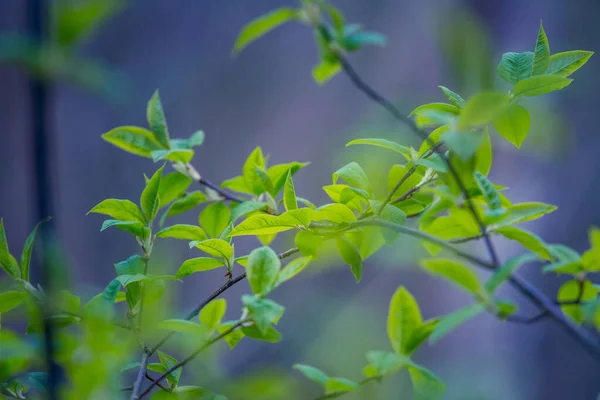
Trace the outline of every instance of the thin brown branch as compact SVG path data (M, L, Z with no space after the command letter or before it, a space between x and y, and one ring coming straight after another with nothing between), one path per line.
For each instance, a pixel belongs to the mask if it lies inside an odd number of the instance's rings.
M203 301L192 311L185 317L186 320L190 320L199 314L203 308L222 294L231 287L246 278L246 273L243 273L233 279L229 279L227 282L214 292L212 293ZM162 339L150 350L150 354L154 354L160 347L174 335L177 333L173 331L169 333ZM278 255L279 259L284 259L298 252L300 250L297 248L292 248Z
M174 365L166 371L159 377L135 399L141 399L146 395L166 377L174 371L184 366L192 360L202 352L213 344L220 340L234 331L240 327L248 321L243 320L238 322L230 328L209 341L202 346L197 350L183 360Z

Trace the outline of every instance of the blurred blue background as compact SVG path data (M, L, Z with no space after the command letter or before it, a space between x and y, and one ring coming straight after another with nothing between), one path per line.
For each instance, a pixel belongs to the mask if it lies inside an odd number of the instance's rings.
M68 262L71 287L90 296L114 277L113 264L135 253L136 245L127 234L117 231L100 233L101 218L84 214L105 197L137 199L143 187L143 174L154 171L156 165L117 149L101 140L100 135L118 125L145 125L145 104L157 87L160 91L172 137L185 137L202 128L208 137L193 161L200 173L216 183L239 174L246 156L258 144L271 156L271 163L311 160L311 165L295 175L297 193L317 203L327 201L320 187L330 183L330 174L351 159L359 159L372 174L396 161L383 153L343 147L355 137L380 136L415 145L419 142L354 88L343 75L321 88L309 76L318 56L310 31L298 24L287 25L261 39L233 60L230 49L240 28L253 17L292 1L133 0L77 49L84 56L102 62L114 71L100 87L90 91L61 81L51 82L49 120L52 195L56 228ZM386 49L367 48L350 59L366 80L408 112L421 103L445 100L436 85L443 84L467 97L479 89L506 88L495 76L495 67L504 51L532 51L541 18L554 52L578 49L596 51L600 43L600 3L596 0L475 0L398 1L339 0L335 3L347 13L347 19L388 35ZM308 272L273 295L287 310L279 326L285 340L275 345L246 341L230 353L223 347L208 357L218 357L219 369L202 359L197 368L207 386L219 386L233 399L244 399L249 376L267 376L271 393L257 398L292 398L290 391L316 394L318 389L290 368L296 361L317 366L332 375L359 379L366 350L389 350L385 330L388 301L398 285L404 285L417 297L426 318L450 311L470 300L451 287L418 271L414 260L424 253L408 238L394 248L388 248L367 261L363 280L359 285L337 258L321 271ZM600 101L600 65L595 57L574 76L575 82L567 89L532 102L532 131L521 151L499 143L494 148L493 182L511 187L507 194L514 201L544 201L559 206L559 211L526 226L552 243L561 242L581 251L587 247L587 226L600 223L598 204L600 166L595 118ZM600 389L600 367L551 320L528 326L503 324L488 314L467 323L432 348L424 347L415 357L447 382L447 399L595 399ZM18 67L0 63L0 209L12 248L17 252L36 220L28 75ZM222 272L212 270L177 284L173 299L186 313L223 282ZM410 382L401 374L378 385L368 385L356 399L410 399ZM27 31L26 1L0 1L0 33ZM194 256L185 243L166 242L157 249L156 266L174 272L183 260ZM536 267L520 271L552 297L561 281L554 276L542 277ZM249 290L245 282L227 292L229 316L235 319L241 306L239 296ZM503 260L519 252L520 247L497 240ZM535 313L526 301L508 289L505 294L519 299L522 314ZM196 222L196 211L183 215L181 221ZM290 247L283 238L274 245L279 251ZM243 251L257 243L246 242Z

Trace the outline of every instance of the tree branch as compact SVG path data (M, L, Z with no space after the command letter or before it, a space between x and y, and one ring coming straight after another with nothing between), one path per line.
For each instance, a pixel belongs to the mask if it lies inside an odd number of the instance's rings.
M234 331L248 321L244 320L241 320L234 325L229 329L220 334L214 338L210 340L197 350L195 351L189 356L183 360L174 365L166 371L159 377L154 381L152 382L150 386L143 391L136 399L140 399L150 392L154 387L158 385L160 381L177 369L181 368L191 361L203 351L210 346Z
M244 200L237 197L233 195L228 193L207 179L201 176L195 168L190 164L186 164L185 167L187 170L189 176L195 181L201 185L205 186L216 192L223 198L230 201L240 203L244 201Z
M186 320L190 320L199 314L204 307L214 300L231 287L246 278L246 273L242 273L242 274L234 278L229 280L217 290L211 294L203 301L191 312L185 317ZM154 354L162 345L174 335L177 333L173 331L169 333L154 346L150 351L150 355ZM298 252L300 250L297 248L292 248L278 255L278 258L282 260Z
M137 400L141 398L140 393L139 395L142 385L142 384L147 372L147 368L150 355L146 347L143 351L139 370L135 382L134 380L133 389L129 400Z
M413 120L407 117L388 100L368 85L354 69L346 58L342 54L338 54L338 58L343 70L353 84L369 98L383 107L395 118L406 125L433 148L437 144L429 138L429 134L417 126ZM496 268L500 265L498 257L490 238L487 233L484 225L460 177L451 162L438 149L437 151L445 162L449 171L455 180L460 190L464 197L468 207L479 228L484 239L493 264Z

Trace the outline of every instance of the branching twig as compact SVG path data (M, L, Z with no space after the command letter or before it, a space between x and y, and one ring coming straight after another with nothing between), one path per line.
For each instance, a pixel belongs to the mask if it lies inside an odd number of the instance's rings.
M201 176L195 168L190 164L186 164L185 167L189 176L195 181L201 185L205 186L216 192L224 199L235 202L240 203L245 201L233 195L226 192L213 183L207 179Z
M217 290L211 294L191 312L185 317L186 320L190 320L199 314L202 309L211 302L218 297L232 286L246 278L246 273L242 273L242 274L234 278L229 280ZM150 354L154 353L168 340L177 332L173 332L175 331L169 333L162 339L150 350ZM297 248L292 248L278 255L279 259L284 259L298 252L300 250Z
M248 321L241 320L227 330L210 340L197 350L195 351L189 356L183 360L174 365L166 371L159 377L154 381L152 382L150 386L143 391L136 399L141 399L153 389L153 387L158 385L160 381L176 370L183 367L197 356L203 351L210 346L234 331Z
M148 363L150 355L147 349L144 349L143 352L139 370L133 385L132 394L131 392L130 400L137 400L141 398L140 393L142 386L143 381L145 376L146 376Z

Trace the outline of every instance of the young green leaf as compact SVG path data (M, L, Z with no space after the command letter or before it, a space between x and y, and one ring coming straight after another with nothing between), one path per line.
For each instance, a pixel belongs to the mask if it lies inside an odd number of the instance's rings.
M176 277L178 279L191 275L197 272L201 272L210 270L215 269L224 265L224 260L222 259L201 257L185 260L177 272Z
M189 149L172 149L168 150L156 150L151 152L151 156L154 162L165 160L179 163L188 164L192 159L194 155L194 151Z
M235 223L237 220L239 218L255 212L263 210L267 207L267 203L260 201L253 200L249 200L238 204L231 210L231 221Z
M376 32L365 32L356 32L345 36L343 42L343 46L346 50L351 51L357 51L365 45L371 45L378 46L382 47L386 45L387 41L386 36Z
M487 293L493 294L501 284L505 282L514 272L524 264L536 260L535 254L526 253L509 259L499 268L498 268L485 284L484 287Z
M477 171L475 171L474 176L476 182L483 195L486 202L490 210L490 215L500 215L506 211L502 207L502 202L500 197L493 185L484 175Z
M199 205L207 201L207 196L203 193L199 191L194 191L184 196L173 202L165 212L161 218L160 224L163 225L166 217L171 216L175 216L190 210Z
M385 221L391 222L398 225L403 225L406 223L407 217L405 213L400 209L389 204L387 204L382 208L383 203L372 199L369 203L374 213L378 214L378 218ZM385 241L387 245L390 245L398 238L399 234L391 229L382 228L382 233Z
M465 128L474 126L485 125L501 114L508 104L510 99L508 95L498 92L486 92L477 94L468 101L461 113L459 121L459 127Z
M258 295L268 293L272 288L272 286L276 280L281 267L281 262L276 253L270 247L263 247L253 250L249 256L246 271L248 280L253 292Z
M114 199L106 199L91 209L87 214L96 213L106 215L118 220L125 221L137 221L143 223L147 222L136 204L128 200Z
M545 242L538 236L524 229L510 226L506 226L495 231L510 240L518 241L522 246L536 254L541 259L551 261L553 258Z
M480 146L477 150L475 154L476 161L475 170L480 172L486 177L489 173L491 167L493 159L492 145L490 137L488 128L486 127L483 133L483 138L482 142Z
M151 158L151 152L157 150L161 150L162 148L161 144L156 140L152 132L142 128L133 126L121 126L123 127L118 127L102 135L102 138L106 141L130 153L149 158Z
M346 144L346 147L354 145L369 145L384 148L395 152L401 154L409 161L411 156L410 153L410 149L395 142L389 140L376 138L366 138L364 139L356 139L351 141Z
M156 90L147 105L147 117L150 128L156 139L163 147L168 148L170 147L170 141L168 129L161 101L158 90Z
M317 84L322 85L326 83L338 74L341 70L341 65L339 62L335 61L322 60L320 63L313 67L312 72L312 76L314 80Z
M571 280L564 283L559 289L557 296L557 300L560 302L573 302L578 300L583 303L585 303L595 299L598 293L598 288L593 285L590 281L586 279L582 282L575 280ZM566 304L561 306L562 312L579 324L583 322L585 318L582 305L580 304Z
M346 378L333 377L327 379L325 386L325 390L328 395L334 394L345 393L355 391L359 388L359 384L353 381Z
M406 354L407 350L407 344L413 331L421 325L422 319L419 307L413 296L401 285L396 291L392 297L389 308L387 320L387 331L390 342L394 350L398 354Z
M348 223L353 222L357 220L356 216L349 207L343 204L338 204L334 203L324 205L316 209L312 217L312 221L322 221L326 220L337 224Z
M532 70L532 76L541 75L545 73L548 68L550 60L550 49L548 40L541 21L540 20L540 25L535 49Z
M329 378L324 372L314 367L302 364L294 364L293 368L301 372L305 377L322 386L325 386Z
M427 260L422 260L421 264L426 271L435 276L439 276L471 294L477 297L481 294L481 285L476 274L471 269L459 262L448 259L431 259Z
M352 273L357 283L361 280L362 276L362 259L359 251L354 245L344 237L339 237L336 242L338 251L343 261L349 265Z
M25 299L27 295L25 292L12 291L8 291L0 294L0 314L5 313L19 306Z
M259 171L264 170L265 166L265 160L261 148L257 146L248 157L243 166L243 176L245 185L254 195L258 195L264 192L265 190L264 182L259 175Z
M534 53L532 52L527 52L519 53L509 52L503 54L500 62L497 68L497 72L500 77L506 81L513 84L530 77L532 72Z
M537 219L556 210L556 206L538 202L530 202L526 203L521 203L508 207L508 215L490 227L491 230L500 228L505 226L509 226Z
M594 53L594 52L578 50L574 50L555 54L550 56L550 61L546 74L556 75L565 78L572 74L584 65Z
M337 170L332 176L333 184L336 184L340 178L346 181L350 185L360 189L365 190L370 196L372 192L371 185L367 176L359 164L355 162L352 162Z
M284 231L295 228L306 229L311 221L314 211L308 208L287 211L281 215L277 216L266 214L257 214L249 217L233 229L229 236L254 235L267 235Z
M177 224L172 226L164 228L156 233L156 237L167 238L172 238L185 240L192 241L202 241L207 239L206 233L198 226L182 224Z
M545 94L554 91L560 90L568 86L573 80L568 78L564 78L556 75L541 75L535 76L523 80L517 83L514 88L514 96L526 96L530 97Z
M242 302L248 311L248 315L256 325L261 334L266 335L272 323L277 323L281 317L284 311L284 307L273 301L272 300L249 295L242 295Z
M363 370L364 375L367 377L382 377L392 373L410 364L410 360L408 357L394 353L382 351L370 351L366 353L366 357L369 363Z
M234 45L233 52L234 55L238 53L251 43L270 31L285 23L298 18L298 14L297 10L291 8L283 7L265 14L255 19L246 25L239 34Z
M482 135L476 132L464 131L456 131L452 130L444 133L441 138L452 152L458 156L463 162L469 162L480 147L483 139Z
M296 197L294 184L292 179L291 170L288 174L284 188L284 193L283 200L286 211L292 210L298 208Z
M477 315L485 311L485 304L477 303L462 308L441 318L440 321L429 338L429 343L434 344L450 332L470 319L474 318Z
M29 281L29 271L31 256L33 248L34 241L41 224L49 221L51 217L48 217L36 224L36 225L32 231L28 236L25 242L20 259L21 273L22 280Z
M164 353L165 352L158 351L158 355L161 362L165 368L165 371L168 370L178 364L178 362L175 358ZM178 368L167 375L167 380L171 386L173 388L177 386L181 377L182 372L182 368Z
M165 320L158 323L157 328L197 336L200 338L204 338L207 332L204 327L194 322L182 319L168 319L170 320Z
M276 343L281 341L282 337L281 333L275 329L275 327L271 325L267 327L266 333L264 333L257 328L258 327L254 325L248 327L244 326L242 329L242 334L252 339L264 341L272 343Z
M273 191L272 193L274 197L280 192L284 185L286 180L289 172L293 176L301 169L310 164L309 162L301 163L303 162L291 162L289 163L273 165L267 169L267 174L273 186Z
M433 372L419 365L412 363L408 368L413 387L413 400L434 400L441 399L445 391L445 385Z
M300 273L309 263L313 259L310 257L299 257L289 262L279 273L276 281L275 286L276 287Z
M225 229L229 225L231 217L231 212L227 206L222 202L219 202L208 205L199 215L199 223L211 237L215 238L219 236Z
M192 180L191 178L178 172L174 172L163 176L159 186L159 196L161 203L161 207L163 207L182 196L191 184Z
M101 228L101 232L109 228L114 226L121 230L128 232L139 238L144 239L148 237L150 233L149 229L144 226L141 222L130 221L126 221L112 220L113 219L104 221Z
M150 179L146 185L141 195L140 200L140 204L142 211L144 215L148 221L152 221L156 216L160 207L160 201L158 193L162 175L164 169L164 165L158 169Z
M424 322L413 330L405 344L404 353L408 355L412 354L423 342L425 342L436 328L439 322L439 318L434 318Z
M525 108L519 105L513 105L508 108L493 121L493 125L497 132L504 138L518 148L520 148L530 130L531 120L529 113Z
M210 255L215 257L219 257L224 259L226 264L229 265L229 260L233 257L234 253L233 247L226 241L219 239L210 239L202 241L196 241L190 242L190 248L195 247L204 252Z
M312 232L306 231L299 231L295 237L295 244L299 249L301 253L305 256L314 258L318 258L318 251L323 243L322 237Z
M460 95L456 93L444 86L439 85L438 88L440 88L446 96L451 103L456 107L460 109L463 108L466 102L465 101Z
M200 313L199 318L202 325L207 328L209 334L213 332L219 325L226 312L226 299L217 299L212 301L203 308Z
M223 323L217 327L217 331L222 334L229 332L224 338L223 338L230 348L234 348L245 335L242 329L238 329L230 332L230 329L238 322L236 321L228 321Z

